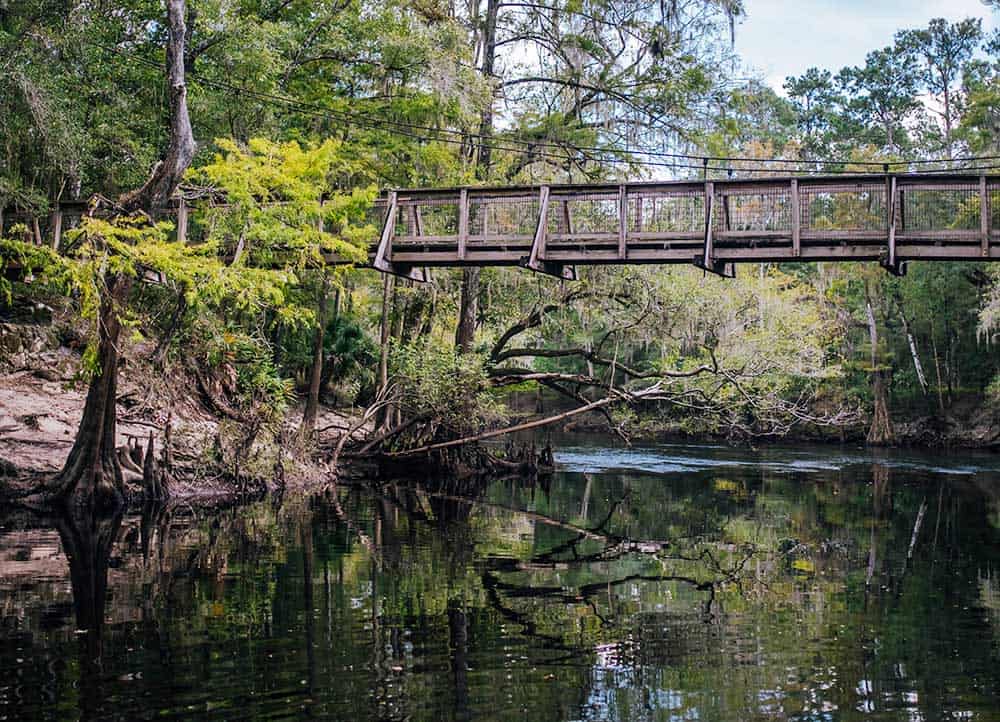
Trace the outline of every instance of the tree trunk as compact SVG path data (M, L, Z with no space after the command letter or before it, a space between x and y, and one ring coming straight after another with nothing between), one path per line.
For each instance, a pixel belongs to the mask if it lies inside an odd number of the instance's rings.
M597 410L614 403L623 401L621 396L609 396L573 409L547 417L522 423L512 426L488 431L450 441L434 443L411 449L387 453L387 457L400 457L466 445L508 434L537 428L553 424L593 410ZM643 398L641 391L632 395L633 399Z
M944 86L944 111L945 133L945 145L946 155L949 160L953 159L952 138L952 127L951 108L950 89L948 79L943 76Z
M91 381L79 429L65 466L49 487L57 499L78 506L119 506L123 501L124 486L121 468L115 451L116 435L116 397L120 351L121 313L128 299L134 279L122 274L107 274L102 290L98 322L98 360L100 368ZM140 188L121 197L118 202L122 212L128 215L141 210L154 217L167 206L195 152L195 144L187 109L184 71L185 21L185 0L167 0L167 73L170 90L170 139L165 156L154 168L148 181Z
M495 82L494 74L496 51L496 32L500 0L488 0L486 14L483 24L483 54L481 68L481 74L491 86ZM480 129L480 138L477 157L477 177L481 180L485 180L491 166L492 152L491 142L493 133L493 94L491 90L491 96L481 116Z
M300 430L303 436L311 434L315 428L316 418L318 414L320 392L323 373L323 344L327 318L327 304L329 288L329 280L324 276L318 302L317 323L314 330L312 363L310 377L310 384L305 406L302 425Z
M88 505L96 507L116 507L124 501L124 485L122 471L116 452L116 404L121 325L119 313L127 301L133 278L122 275L108 275L99 313L98 371L90 383L83 414L74 443L63 469L54 481L52 491L57 498L68 501L73 500L75 505Z
M928 392L928 385L924 371L917 350L915 339L911 331L904 311L900 303L899 309L904 333L906 336L908 344L915 370L922 392L926 396Z
M954 402L955 386L956 349L957 337L951 332L949 332L949 343L945 358L945 369L946 375L948 403L950 407Z
M932 330L932 346L934 357L937 386L937 393L939 414L943 418L945 414L945 406L943 396L943 382L941 372L940 362L937 345Z
M154 168L149 180L140 188L123 196L118 202L127 211L144 210L152 215L166 207L191 163L196 148L187 106L184 62L186 33L185 16L185 0L167 0L168 40L166 50L168 84L170 89L170 139L165 156Z
M480 268L470 268L463 269L458 327L456 331L456 345L461 353L470 353L473 349L478 312Z
M400 292L400 288L408 289L412 287L413 281L409 279L401 279L394 283L392 303L392 323L391 338L402 345L407 334L407 319L409 315L410 303L408 294ZM402 408L397 405L390 405L387 409L387 421L390 426L402 424Z
M878 334L876 322L868 289L866 283L866 310L869 328L871 351L873 402L872 422L867 439L868 443L874 445L886 445L893 443L893 430L889 411L888 396L884 374L878 364Z
M461 353L469 353L473 349L478 313L480 285L480 269L471 267L463 269L458 326L456 332L456 345ZM496 32L500 0L488 0L482 31L483 52L480 71L487 83L493 84L496 52ZM479 143L476 155L476 177L483 182L488 179L492 161L493 109L493 92L482 113L479 131Z
M388 362L390 339L390 307L394 284L394 277L386 273L383 278L383 290L380 329L380 353L378 379L378 390L381 395L388 386ZM379 411L376 426L387 426L389 415L385 409Z

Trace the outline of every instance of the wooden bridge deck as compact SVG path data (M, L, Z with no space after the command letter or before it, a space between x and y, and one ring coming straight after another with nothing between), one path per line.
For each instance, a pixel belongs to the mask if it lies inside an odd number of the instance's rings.
M521 266L566 278L575 278L575 266L593 264L693 264L718 274L731 275L734 263L808 261L877 261L893 273L902 273L909 260L1000 261L1000 176L961 174L902 174L898 175L848 175L642 183L399 190L390 191L374 204L372 220L381 230L370 251L371 265L382 271L420 279L423 268L461 266ZM58 249L60 232L83 212L84 204L64 204L44 223ZM179 239L187 239L189 207L182 199L175 210ZM37 240L43 242L38 221L30 218ZM325 261L337 265L345 260L330 255ZM7 212L8 225L18 218Z

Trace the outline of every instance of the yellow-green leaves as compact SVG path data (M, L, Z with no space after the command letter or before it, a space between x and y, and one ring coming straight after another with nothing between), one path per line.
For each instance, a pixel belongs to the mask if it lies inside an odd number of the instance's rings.
M11 304L13 284L5 278L4 271L8 268L18 267L24 269L25 277L39 283L59 289L64 289L69 283L69 269L63 258L48 247L39 246L10 238L0 238L0 302ZM16 225L10 229L13 235L17 235L25 227Z
M351 155L339 141L328 140L320 144L303 146L296 142L277 143L257 137L243 147L226 138L215 141L220 150L211 162L190 172L188 181L207 188L210 199L200 204L198 221L204 227L205 241L216 247L236 265L291 269L321 265L327 256L335 256L344 261L361 262L367 258L367 250L377 231L367 220L376 192L366 165Z
M187 181L203 188L195 208L193 236L220 259L220 270L198 291L207 303L228 303L248 315L266 309L272 309L283 324L313 323L313 310L295 305L289 292L307 268L324 268L329 260L352 263L365 261L377 231L369 220L376 191L366 165L339 142L331 139L319 144L279 143L257 137L244 146L223 138L215 142L219 150L210 162L189 172Z

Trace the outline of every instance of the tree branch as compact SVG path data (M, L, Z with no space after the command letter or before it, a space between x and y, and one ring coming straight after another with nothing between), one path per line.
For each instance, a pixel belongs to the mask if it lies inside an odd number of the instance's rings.
M184 64L186 28L184 19L185 9L185 0L167 0L168 24L168 41L166 51L168 84L170 89L170 139L165 156L154 168L150 177L142 187L123 196L119 202L126 212L143 210L152 215L166 207L193 158L196 148L186 100L185 68Z

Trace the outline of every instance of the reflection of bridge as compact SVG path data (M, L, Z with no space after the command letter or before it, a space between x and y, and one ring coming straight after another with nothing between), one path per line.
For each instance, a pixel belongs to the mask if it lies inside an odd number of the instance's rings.
M957 174L912 174L908 175L850 175L730 180L410 190L393 190L376 202L375 211L383 229L371 252L371 264L380 270L419 279L423 268L455 266L521 266L566 278L574 278L576 265L691 263L718 274L731 275L735 262L878 261L892 273L902 273L908 260L1000 261L1000 176ZM85 203L58 206L46 224L54 246L60 248L60 231L85 211ZM176 216L179 239L188 238L188 207L182 199L170 214ZM37 242L44 242L38 220L26 218ZM342 259L330 256L327 263L342 263ZM7 225L19 218L8 212Z
M380 270L420 278L422 266L521 266L567 278L575 278L575 265L688 263L729 276L735 262L840 261L880 261L890 272L903 273L906 260L1000 260L1000 177L950 174L915 174L911 175L857 175L692 182L666 182L391 191L381 202L385 221L372 264Z

